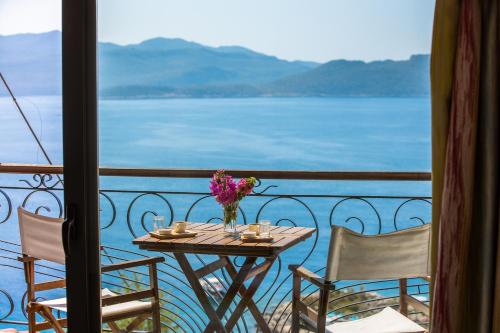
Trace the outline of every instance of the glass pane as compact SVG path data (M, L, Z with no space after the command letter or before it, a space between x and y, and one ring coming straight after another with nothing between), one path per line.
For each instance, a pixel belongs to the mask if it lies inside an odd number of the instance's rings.
M280 255L280 265L274 265L254 300L274 331L287 331L290 327L290 296L291 282L287 264L303 264L323 275L332 224L340 225L365 234L385 233L430 222L430 181L362 181L358 173L341 182L337 174L321 174L316 171L418 171L427 176L431 166L430 143L429 59L434 4L432 0L374 2L370 0L343 1L317 0L240 1L218 0L149 1L99 0L100 157L102 166L116 168L101 177L101 213L103 262L159 255L165 257L158 275L161 294L161 320L165 331L203 331L209 320L176 260L163 252L142 251L131 240L170 228L179 221L222 224L224 219L223 209L213 197L208 185L212 174L208 170L225 169L232 173L243 169L235 178L255 176L260 177L252 193L240 201L236 219L239 226L270 220L270 232L296 227L317 228L314 236ZM374 305L383 305L398 292L397 283L372 281L352 286L348 281L341 281L338 297L346 300L328 315L333 318L354 319L353 311L361 311L359 317L365 316ZM103 286L117 292L141 289L148 284L146 269L122 276L103 276ZM217 271L200 282L214 307L222 299L230 282L228 275ZM248 312L237 324L240 332L255 332L255 322ZM196 269L214 260L206 255L190 256L189 261ZM427 299L427 285L416 280L420 287L410 290ZM238 269L243 262L243 257L233 259ZM151 322L146 322L140 329L151 328Z
M126 2L107 0L99 2L100 32L101 154L103 165L195 168L329 170L430 170L430 112L428 71L433 8L433 1L384 1L384 5L369 1L315 1L306 3L299 1L174 1Z
M62 175L26 170L26 164L62 164L61 32L61 0L0 0L0 71L5 81L0 81L0 155L1 167L8 163L25 164L14 168L13 173L6 174L4 168L0 173L0 268L2 276L0 280L0 330L6 328L14 328L20 331L28 331L28 320L25 312L27 287L22 263L17 260L21 253L17 207L22 206L28 211L51 217L62 217L64 214L62 206L63 194ZM35 278L38 283L65 277L64 266L45 260L37 261ZM36 292L37 299L51 299L65 297L65 289ZM37 315L38 322L43 319Z

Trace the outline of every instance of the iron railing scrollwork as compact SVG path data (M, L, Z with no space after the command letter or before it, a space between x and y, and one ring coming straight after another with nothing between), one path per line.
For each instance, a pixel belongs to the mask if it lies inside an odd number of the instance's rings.
M281 188L270 180L259 179L257 187L240 207L239 222L245 224L269 218L277 226L304 226L318 228L313 237L289 253L283 253L275 263L265 286L255 297L255 301L275 332L288 332L290 328L291 275L287 269L288 263L304 264L321 274L324 269L316 257L326 246L331 225L342 225L364 234L374 234L397 230L429 222L432 199L426 196L356 195L305 193L281 193ZM155 215L165 215L168 224L178 219L220 223L222 212L211 200L210 194L204 191L184 191L105 188L100 190L101 206L101 228L103 243L102 262L111 262L150 255L132 246L130 240L152 229L151 218ZM0 230L8 230L11 236L17 227L14 210L17 204L42 214L59 217L63 216L61 180L49 174L40 173L29 176L16 174L12 175L13 184L0 184ZM158 277L161 289L162 307L162 321L166 332L201 332L208 320L172 255L168 253L162 253L167 260L159 266ZM355 283L338 281L338 287L331 300L330 317L335 320L343 320L361 317L385 306L396 306L398 286L395 281L367 281ZM10 291L0 280L0 323L25 323L24 296ZM147 272L136 269L130 269L118 274L103 274L103 285L121 293L144 286ZM10 276L19 278L15 282L17 286L23 285L22 267L16 259L21 248L15 242L0 236L0 265ZM212 302L219 302L228 286L228 274L218 271L202 280ZM41 277L64 277L64 268L42 263L42 268L36 273ZM410 292L426 301L428 293L427 283L416 278L409 286ZM247 314L238 323L234 332L255 332L251 316ZM303 291L307 301L313 304L317 301L317 292L312 285L305 284ZM193 255L192 259L201 264L211 261L207 256ZM123 172L113 171L112 177L126 177ZM188 173L199 179L205 171ZM413 180L428 181L423 175L416 175ZM281 180L286 177L277 171L272 174ZM425 322L425 318L417 312L413 317ZM241 258L234 257L233 262L237 265L241 264ZM175 171L164 171L175 179ZM362 179L371 179L366 173ZM323 183L325 175L319 175ZM401 177L406 181L412 177Z

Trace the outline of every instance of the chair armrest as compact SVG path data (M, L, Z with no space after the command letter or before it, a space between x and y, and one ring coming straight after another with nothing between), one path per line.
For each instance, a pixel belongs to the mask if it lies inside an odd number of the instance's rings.
M325 327L327 313L328 311L328 302L330 291L335 289L335 285L316 274L308 270L304 267L296 265L290 265L289 268L293 274L292 312L292 327L300 327L301 317L303 322L312 323L312 328ZM316 310L302 300L301 293L301 283L302 279L306 280L319 288L318 309Z
M334 289L335 289L335 285L321 277L315 273L312 272L305 268L306 267L295 265L289 265L289 269L291 270L294 275L298 276L321 288Z
M25 255L21 255L23 256L18 256L17 260L21 262L33 262L39 260L38 258L37 260L37 258Z
M103 306L109 306L111 305L124 303L137 300L142 300L146 298L151 298L155 297L155 293L154 289L149 289L141 291L136 291L129 293L121 295L117 295L104 297L101 299L102 305Z
M400 299L399 303L400 307L400 312L407 317L408 313L408 306L410 306L419 312L421 312L428 316L430 312L429 306L425 303L414 297L408 293L408 278L403 278L399 280L400 295ZM417 277L428 281L430 280L430 277Z
M33 288L35 292L42 291L57 289L66 287L66 279L62 278L63 279L60 279L49 281L33 284Z
M403 296L405 298L405 302L410 306L419 312L421 312L428 316L429 316L430 312L429 306L423 302L412 296L408 294L407 294Z
M101 268L101 272L107 272L119 270L134 267L140 266L151 265L165 261L166 260L162 257L150 257L148 258L140 259L121 262L107 265L103 265Z

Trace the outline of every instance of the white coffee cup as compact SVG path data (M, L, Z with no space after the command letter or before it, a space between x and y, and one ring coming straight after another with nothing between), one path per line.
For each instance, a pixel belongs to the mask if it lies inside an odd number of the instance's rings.
M185 233L187 228L188 222L175 222L174 225L174 232L177 233Z
M260 231L260 225L258 224L249 224L248 227L248 231L254 232L256 235L257 236L259 235Z

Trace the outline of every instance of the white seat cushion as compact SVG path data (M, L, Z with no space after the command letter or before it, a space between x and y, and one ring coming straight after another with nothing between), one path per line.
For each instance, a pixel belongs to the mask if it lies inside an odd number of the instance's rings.
M342 322L331 324L326 327L326 332L331 333L403 333L424 332L426 330L390 307L388 307L373 316L347 322Z
M131 301L123 303L106 306L102 307L102 315L103 319L132 312L141 311L146 311L152 309L152 303L144 301ZM44 305L54 310L62 311L63 312L67 312L66 298L60 298L58 299L42 301L38 302L39 304ZM101 294L103 298L118 295L107 289L103 289Z

